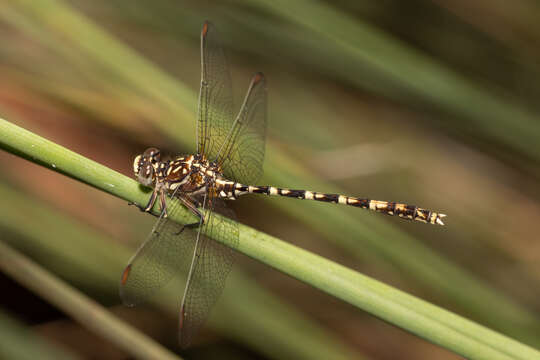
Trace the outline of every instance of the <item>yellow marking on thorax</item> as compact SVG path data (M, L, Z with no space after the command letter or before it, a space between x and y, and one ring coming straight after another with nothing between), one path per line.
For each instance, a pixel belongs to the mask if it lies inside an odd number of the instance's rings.
M343 195L339 195L338 199L338 203L341 204L347 204L347 197Z
M270 187L269 192L270 195L278 195L278 189L275 187Z
M314 195L313 192L309 191L305 191L305 199L312 200L314 199Z

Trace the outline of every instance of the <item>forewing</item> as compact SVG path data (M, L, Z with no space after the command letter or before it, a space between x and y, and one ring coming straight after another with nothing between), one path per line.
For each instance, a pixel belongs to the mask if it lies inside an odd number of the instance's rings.
M215 198L208 198L207 202L205 219L200 231L197 246L194 254L189 277L181 307L180 316L180 345L185 348L190 344L192 339L206 320L212 308L217 301L224 287L226 278L234 262L236 251L232 249L237 247L239 234L238 225L235 220L234 212L226 206L222 199ZM224 238L231 247L226 246L213 240L209 236ZM221 216L215 216L218 212Z
M157 221L149 236L130 260L122 275L120 283L120 295L124 304L131 306L141 303L163 286L176 274L181 271L188 271L198 232L188 228L183 229L182 225L161 216ZM170 216L177 217L177 213L181 205L179 201L170 201L167 210ZM184 222L190 221L187 215Z
M206 155L210 159L214 159L225 141L228 133L233 123L233 100L230 73L224 52L219 40L215 27L210 22L204 22L201 34L201 84L199 100L197 134L198 144L198 153Z
M245 99L228 137L225 146L218 156L218 162L221 166L226 177L233 180L247 184L254 184L261 176L263 172L263 164L265 152L265 147L267 123L267 96L266 81L263 73L256 73L252 79Z

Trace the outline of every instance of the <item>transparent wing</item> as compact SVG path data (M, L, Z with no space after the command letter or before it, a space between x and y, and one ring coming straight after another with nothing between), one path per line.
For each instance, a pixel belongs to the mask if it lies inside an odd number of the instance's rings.
M208 159L214 159L225 141L228 133L233 123L233 100L230 73L224 52L220 44L217 32L214 26L208 22L204 22L201 34L201 83L199 100L197 134L198 146L198 153L206 155Z
M266 81L263 73L256 73L252 79L249 88L242 106L225 143L219 153L217 161L221 166L226 177L233 180L247 184L253 184L257 182L263 173L263 164L265 152L265 148L267 121L267 96Z
M167 218L160 217L157 221L148 237L130 260L122 275L120 283L120 295L124 304L131 306L141 303L163 286L176 274L183 271L187 274L196 242L197 234L197 229L182 228L183 226ZM167 210L170 216L177 215L178 209L184 205L177 201L168 203ZM187 215L185 221L189 221Z
M200 231L186 288L180 311L180 345L185 348L190 344L192 339L206 320L212 308L217 301L224 287L226 278L233 264L236 252L232 249L237 247L239 235L238 224L234 221L235 213L225 205L224 201L218 198L206 198L206 204L205 219ZM211 239L206 235L224 238L231 247L226 246ZM221 216L215 216L218 212Z

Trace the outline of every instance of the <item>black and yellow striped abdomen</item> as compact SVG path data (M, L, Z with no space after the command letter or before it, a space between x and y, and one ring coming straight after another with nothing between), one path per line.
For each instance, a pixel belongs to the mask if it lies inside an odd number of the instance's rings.
M257 194L264 194L272 196L281 196L308 200L312 200L340 204L363 208L393 216L397 216L404 219L418 221L432 224L445 225L441 219L447 215L410 205L395 202L383 201L352 197L338 194L328 194L304 190L285 189L269 186L251 186L224 180L218 180L217 184L220 189L219 196L228 199L234 199L242 195L250 193Z

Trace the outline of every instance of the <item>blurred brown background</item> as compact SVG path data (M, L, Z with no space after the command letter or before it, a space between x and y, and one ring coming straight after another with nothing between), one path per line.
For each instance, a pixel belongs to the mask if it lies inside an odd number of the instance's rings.
M1 117L130 177L133 157L150 145L178 154L194 152L196 105L200 75L199 31L206 18L216 25L229 60L237 106L241 101L253 71L264 71L269 83L269 126L264 184L411 203L448 214L445 228L412 223L378 214L326 204L262 197L245 197L230 205L237 211L239 221L311 251L478 322L534 347L540 347L540 255L539 226L540 127L539 116L540 6L534 1L333 1L95 1L10 1L0 3L0 111ZM2 223L1 238L185 358L303 358L460 359L455 355L241 255L219 306L192 348L181 353L176 345L176 313L150 306L122 308L116 287L121 270L156 219L141 214L121 200L5 152L0 152L0 190L3 218L10 214L10 224ZM6 276L0 274L1 311L32 333L85 359L126 359L130 356L102 336L95 335ZM317 344L326 348L325 353L315 351Z

